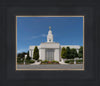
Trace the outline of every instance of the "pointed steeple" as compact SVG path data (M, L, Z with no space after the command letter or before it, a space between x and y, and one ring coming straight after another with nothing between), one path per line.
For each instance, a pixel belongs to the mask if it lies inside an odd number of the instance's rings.
M53 35L51 30L51 26L49 26L49 29L47 37L47 42L53 42Z
M49 26L49 30L51 30L51 26Z

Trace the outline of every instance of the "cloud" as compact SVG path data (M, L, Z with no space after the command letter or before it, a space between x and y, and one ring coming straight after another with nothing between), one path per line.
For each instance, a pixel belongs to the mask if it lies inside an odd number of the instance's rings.
M48 36L45 34L40 35L43 37L44 37Z
M33 39L40 37L38 36L32 36Z
M34 39L42 37L46 37L48 35L44 34L42 34L38 36L32 36L32 39Z

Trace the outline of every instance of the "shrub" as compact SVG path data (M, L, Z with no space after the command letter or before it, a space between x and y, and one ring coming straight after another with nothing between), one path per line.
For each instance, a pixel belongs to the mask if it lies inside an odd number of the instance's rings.
M74 60L72 58L70 61L70 64L73 64L74 62Z
M71 61L67 60L66 59L65 63L69 63Z
M25 60L25 63L29 63L29 60Z
M37 62L43 61L41 60L37 60Z
M58 61L53 61L55 60L51 61L54 63Z
M17 57L17 63L19 64L23 64L24 60L23 58Z
M48 62L46 59L44 62Z
M83 63L83 60L76 60L76 62L77 64L82 63Z
M27 64L34 63L36 61L32 60L25 60L26 65Z
M30 60L29 63L34 63L35 61L34 60Z

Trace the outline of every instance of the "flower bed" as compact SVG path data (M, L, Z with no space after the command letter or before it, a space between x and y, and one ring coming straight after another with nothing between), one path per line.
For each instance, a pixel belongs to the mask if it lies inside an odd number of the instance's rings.
M41 64L59 64L59 62L57 61L50 61L44 60L46 61L41 61Z

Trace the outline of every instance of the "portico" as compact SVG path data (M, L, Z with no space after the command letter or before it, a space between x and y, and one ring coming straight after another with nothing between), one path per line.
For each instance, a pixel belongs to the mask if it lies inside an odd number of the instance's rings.
M59 43L50 42L46 43L41 43L40 47L41 46L39 49L40 55L40 59L43 60L47 60L51 61L52 60L59 61L61 57L60 56L60 44Z

